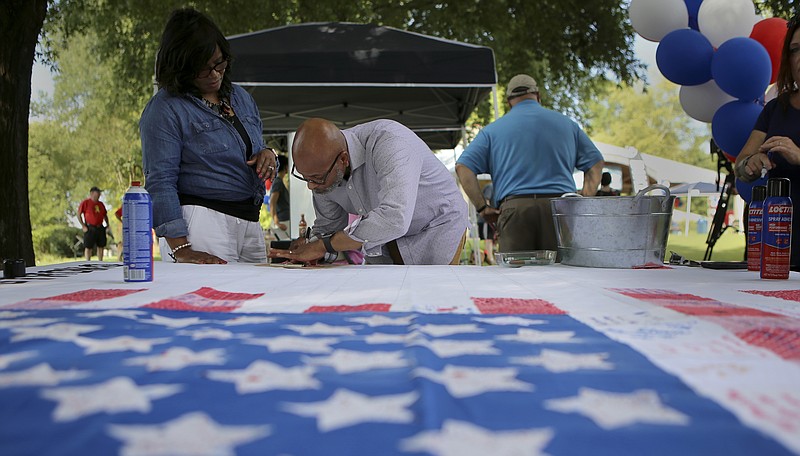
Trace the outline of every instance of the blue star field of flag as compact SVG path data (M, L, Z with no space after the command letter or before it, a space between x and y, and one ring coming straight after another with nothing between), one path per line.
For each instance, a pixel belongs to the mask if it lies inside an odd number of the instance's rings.
M129 310L70 310L0 311L0 455L229 455L423 455L620 455L792 454L777 442L744 424L714 401L700 396L676 377L661 370L641 354L566 315L488 315L393 313L252 314L133 309Z

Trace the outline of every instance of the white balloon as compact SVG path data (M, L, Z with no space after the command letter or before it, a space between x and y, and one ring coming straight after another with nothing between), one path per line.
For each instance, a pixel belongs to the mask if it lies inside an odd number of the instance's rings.
M716 48L729 39L737 37L747 37L751 34L755 21L755 8L752 0L704 0L700 6L698 14L698 24L699 30L710 42Z
M667 34L677 29L688 28L689 17L687 8L684 0L632 0L629 9L629 15L632 26L642 37L648 40L658 42Z
M681 86L679 93L679 97L680 103L686 113L691 117L699 121L708 123L712 122L713 117L718 108L727 103L736 99L721 90L713 79L703 84L692 86Z

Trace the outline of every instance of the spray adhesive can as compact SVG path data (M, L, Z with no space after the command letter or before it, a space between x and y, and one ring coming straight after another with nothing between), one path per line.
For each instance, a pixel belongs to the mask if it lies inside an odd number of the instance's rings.
M153 280L153 256L152 223L152 201L147 191L141 187L140 181L133 181L123 197L123 273L125 282L145 282Z
M761 263L762 239L763 210L764 200L766 197L766 186L759 185L753 187L751 201L749 205L747 233L747 267L749 271L760 271Z
M783 178L774 178L767 181L767 197L764 202L763 213L761 269L760 275L762 279L788 279L790 269L791 247L791 234L793 210L792 202L790 197L791 183L789 179Z

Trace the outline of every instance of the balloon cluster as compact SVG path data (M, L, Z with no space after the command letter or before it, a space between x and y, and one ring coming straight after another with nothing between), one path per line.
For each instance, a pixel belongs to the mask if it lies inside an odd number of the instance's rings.
M747 140L765 102L765 93L769 85L776 81L784 37L787 29L785 20L780 18L763 19L756 15L753 0L631 0L629 15L633 27L644 39L659 42L656 54L657 67L666 79L681 86L679 96L681 106L690 117L703 122L711 122L712 137L729 160L734 161Z

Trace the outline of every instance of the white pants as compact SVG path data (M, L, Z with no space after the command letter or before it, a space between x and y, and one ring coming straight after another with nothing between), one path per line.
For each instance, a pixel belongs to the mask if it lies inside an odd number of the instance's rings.
M263 231L259 223L248 221L221 213L201 206L185 205L182 209L183 218L188 222L188 239L192 244L192 249L209 253L229 262L260 263L266 263L266 248ZM161 238L159 243L163 260L171 263L172 259L169 255L170 249L165 239Z

